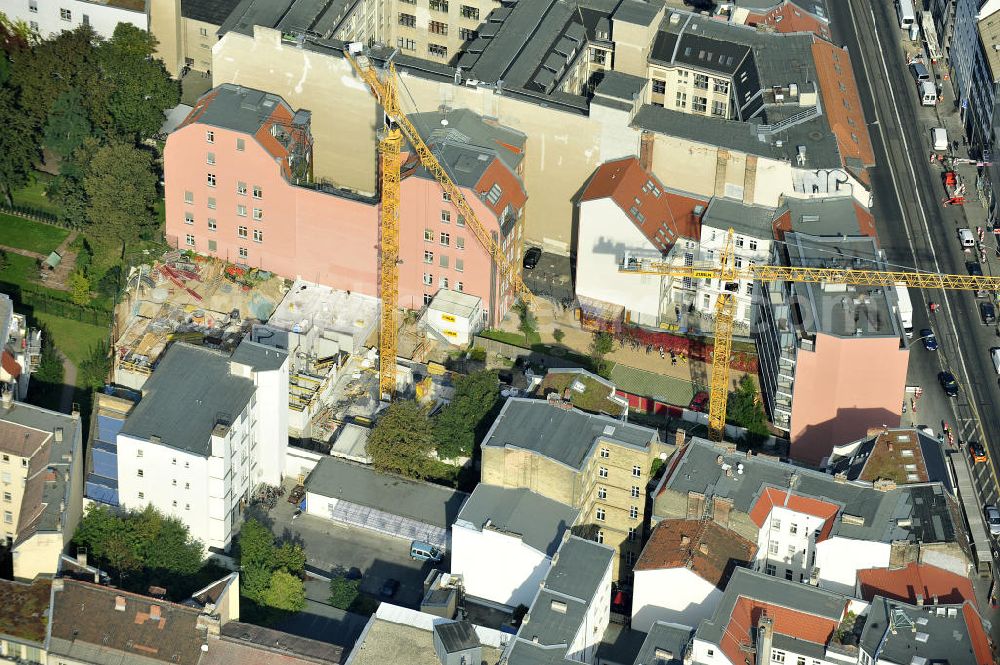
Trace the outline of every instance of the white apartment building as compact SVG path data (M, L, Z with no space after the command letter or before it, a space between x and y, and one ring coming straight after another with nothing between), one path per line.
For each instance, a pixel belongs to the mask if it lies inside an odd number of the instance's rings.
M117 438L119 504L126 508L140 508L151 504L167 515L176 516L188 525L192 536L214 550L226 551L240 521L243 507L259 483L277 484L281 481L288 435L288 365L286 352L244 340L231 356L211 349L178 343L169 348L143 388L143 397L126 420Z
M23 20L33 32L44 38L85 25L90 26L98 36L108 38L112 36L118 23L129 23L143 30L148 30L148 22L146 0L0 0L0 11L12 20Z
M14 312L13 303L6 294L0 293L0 392L10 393L9 398L16 400L25 400L27 393L30 376L40 359L41 349L41 331L29 327L25 316Z

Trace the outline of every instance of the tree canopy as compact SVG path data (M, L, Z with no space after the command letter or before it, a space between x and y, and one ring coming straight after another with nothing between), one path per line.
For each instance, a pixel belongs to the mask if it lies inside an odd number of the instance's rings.
M156 220L155 203L157 199L156 178L153 171L152 156L148 151L139 149L127 143L116 142L97 149L90 163L88 172L84 180L84 186L89 202L87 220L95 237L114 239L118 241L134 240Z
M380 417L366 444L366 453L372 460L373 467L379 471L396 473L413 478L425 478L429 474L432 461L429 455L434 448L434 438L430 422L424 409L414 401L397 401L390 405Z
M26 185L29 181L35 159L38 155L37 145L37 134L30 122L19 109L15 91L7 86L0 86L0 127L4 127L0 134L0 188L7 204L13 205L13 191Z
M736 425L747 429L750 434L760 436L767 436L769 433L766 416L758 399L758 392L757 387L750 375L744 374L739 383L737 390L731 394L727 403L727 420Z
M270 610L289 611L299 611L305 607L305 593L302 578L305 562L305 554L300 545L286 542L279 545L270 530L256 519L248 519L240 530L238 553L241 570L241 595L253 602L258 612L266 613Z
M498 379L496 370L484 370L457 378L455 385L455 393L452 401L441 410L433 419L433 431L438 453L442 458L449 459L461 456L471 456L478 441L482 439L492 422L501 402L498 387Z

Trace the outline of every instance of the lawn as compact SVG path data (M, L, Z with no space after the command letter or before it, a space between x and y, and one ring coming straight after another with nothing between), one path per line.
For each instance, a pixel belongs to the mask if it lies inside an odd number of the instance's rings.
M38 278L39 274L39 270L37 262L34 258L7 252L7 268L0 270L0 281L7 282L21 286L31 285L36 287L39 283Z
M46 255L55 250L69 234L68 230L58 227L6 214L0 212L0 245L18 248Z
M52 176L46 173L39 172L35 172L31 183L22 189L14 192L13 195L14 205L22 207L26 207L54 215L58 212L56 207L48 198L45 194L45 190L48 184L52 180Z
M525 342L525 337L522 333L516 332L509 332L496 329L489 329L481 332L480 336L486 338L524 348L529 348L533 345L541 343L539 333L535 332L529 335L527 345Z
M72 319L64 318L40 312L35 312L35 318L46 326L54 344L68 359L78 366L86 359L91 348L108 338L108 327L89 324Z

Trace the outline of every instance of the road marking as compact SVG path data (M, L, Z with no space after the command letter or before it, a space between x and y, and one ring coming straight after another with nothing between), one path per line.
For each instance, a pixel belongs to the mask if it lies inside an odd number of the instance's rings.
M899 138L903 147L903 157L909 171L918 203L917 207L924 229L936 272L942 273L936 251L932 242L928 220L921 201L921 193L916 177L908 144L899 112L899 108L892 85L887 86L892 103L893 113L900 129ZM914 260L917 255L909 222L894 170L890 164L886 164L896 194L904 224L904 229ZM873 31L878 48L879 57L887 84L891 79L878 29L878 24L875 18L873 7L869 7ZM869 75L869 85L872 80L863 48L860 47L861 37L853 9L853 3L848 2L848 8L859 45L858 51L863 67ZM957 330L944 289L941 290L945 313L953 335L953 339L958 340ZM879 132L888 159L889 149L879 112L877 103L873 100L872 106L875 114ZM982 440L986 440L985 433L981 426L981 419L974 402L970 400L969 405L973 413ZM966 385L970 387L969 375L960 349L957 354ZM991 456L989 467L994 483L994 487L1000 487L993 461ZM959 419L953 403L949 405L955 418ZM932 204L937 205L936 199Z

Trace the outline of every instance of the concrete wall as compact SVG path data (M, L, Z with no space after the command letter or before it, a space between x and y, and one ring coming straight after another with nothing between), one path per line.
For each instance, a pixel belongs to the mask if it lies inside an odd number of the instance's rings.
M891 544L834 537L816 544L816 565L820 570L819 587L845 594L851 594L855 586L858 570L877 567L888 567L890 555Z
M819 333L816 337L814 352L799 348L793 391L790 437L791 441L790 456L797 460L817 464L831 453L834 444L858 439L864 437L869 427L898 427L902 413L909 351L901 346L897 337L843 338Z
M462 575L466 594L512 607L523 604L529 607L551 565L551 560L546 554L527 545L519 538L489 529L480 530L455 523L452 527L451 564L451 573Z
M136 11L114 6L79 0L35 0L35 11L31 10L31 0L0 0L0 11L13 20L22 20L34 29L43 39L67 31L73 30L85 23L84 16L88 17L86 23L90 25L98 35L106 38L111 36L118 23L129 23L143 30L147 30L147 19L145 11ZM69 10L68 20L62 18L62 10Z
M760 528L756 541L758 549L755 561L756 570L767 573L767 564L774 566L774 576L796 582L809 580L815 546L813 534L822 527L825 522L822 518L776 506L765 519L764 525ZM791 578L787 577L790 570Z
M285 475L294 479L301 475L305 478L314 468L323 455L317 453L293 446L287 446L285 454L284 469Z
M723 594L717 587L685 567L636 571L632 607L631 628L648 633L655 621L662 621L697 626L701 621L712 617Z

